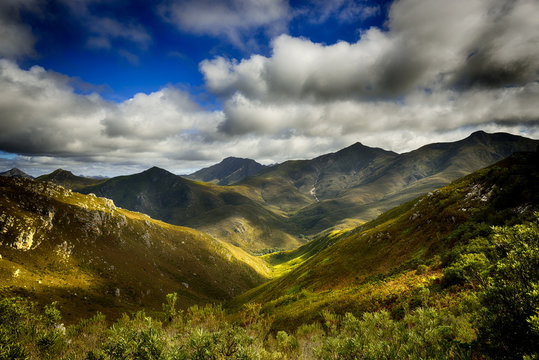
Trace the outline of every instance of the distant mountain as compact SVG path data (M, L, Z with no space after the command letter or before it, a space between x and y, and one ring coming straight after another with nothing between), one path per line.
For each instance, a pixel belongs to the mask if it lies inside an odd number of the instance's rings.
M256 175L245 180L240 184L257 189L267 204L277 207L284 211L292 213L311 204L327 199L335 198L344 190L353 186L362 181L365 175L377 170L399 154L378 148L367 147L359 142L334 153L326 154L310 160L291 160L267 169Z
M183 176L191 180L215 183L219 185L228 185L236 183L250 176L258 173L266 167L251 159L228 157L223 160L219 163L206 168L204 168L192 174Z
M61 169L58 169L49 174L41 175L35 179L39 181L51 182L65 187L69 189L76 190L103 182L104 179L100 178L93 178L78 176L69 171Z
M275 328L293 328L299 324L317 320L325 308L343 314L348 311L360 314L385 309L396 315L401 314L406 305L411 309L424 303L433 304L450 303L460 297L459 291L466 292L470 289L454 288L448 292L439 286L445 264L456 259L460 248L470 240L490 233L493 225L512 225L532 220L539 209L539 152L514 153L508 158L456 181L451 184L405 203L384 213L374 220L350 231L336 232L317 239L293 251L265 255L266 261L290 271L232 300L228 307L237 309L246 303L262 303L262 313L275 317ZM499 136L487 136L476 134L463 142L474 145L477 150ZM461 145L447 145L433 146L441 150L462 149ZM420 301L417 295L421 289L428 289L424 298Z
M472 134L467 138L457 142L430 144L408 153L398 154L357 144L333 154L325 155L311 160L291 162L286 162L245 180L243 184L259 189L263 186L263 196L267 203L276 206L290 213L290 220L307 233L313 234L329 228L356 226L362 222L372 219L382 212L422 194L447 184L456 179L502 159L517 151L536 151L539 141L503 133L489 134L481 131ZM290 201L281 201L282 194L286 194Z
M33 177L29 175L17 168L11 168L13 169L0 173L0 176L10 177L17 178L26 178L33 179Z
M111 200L75 193L53 184L24 179L0 178L0 286L2 294L21 295L38 300L44 305L56 300L64 315L71 319L93 316L96 310L114 317L125 311L143 308L158 311L167 293L178 292L178 304L182 307L230 298L264 281L268 269L260 260L249 255L240 249L192 229L170 225L150 218L145 215L117 208Z
M173 224L193 227L248 250L258 250L268 248L291 248L301 244L291 233L290 226L284 217L265 208L255 194L248 193L248 189L232 186L220 186L192 181L173 174L163 169L154 167L141 173L109 179L99 184L78 190L84 193L91 193L112 199L118 206L147 214L154 218Z

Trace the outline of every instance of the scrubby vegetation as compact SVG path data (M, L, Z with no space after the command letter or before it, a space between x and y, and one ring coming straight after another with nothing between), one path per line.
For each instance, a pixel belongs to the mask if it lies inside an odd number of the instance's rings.
M445 263L439 289L452 289L461 296L447 306L430 306L431 300L435 295L426 287L418 290L417 303L406 302L400 311L388 311L382 308L372 312L337 314L328 309L320 311L320 321L302 324L291 330L280 330L272 327L272 317L262 313L260 304L247 304L236 316L230 316L218 305L194 306L183 312L176 308L176 294L169 294L166 298L161 315L150 317L143 311L124 316L110 325L101 313L66 328L61 322L61 317L54 304L42 308L21 298L5 298L0 301L0 359L289 359L397 359L536 358L539 354L539 212L534 221L518 225L493 228L491 235L475 237L459 247ZM429 270L418 267L417 272Z

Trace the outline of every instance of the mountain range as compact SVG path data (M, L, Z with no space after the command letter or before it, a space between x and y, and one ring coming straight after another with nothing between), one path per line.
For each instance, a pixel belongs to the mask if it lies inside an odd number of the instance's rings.
M53 182L86 194L93 193L113 200L118 206L143 213L172 224L192 227L252 252L265 252L271 249L291 249L305 243L308 239L337 230L355 227L402 203L447 184L456 179L502 159L517 151L536 151L539 141L504 133L489 134L479 131L460 141L427 145L413 151L401 154L357 143L339 151L307 160L292 160L267 168L249 159L228 158L217 164L188 176L194 181L155 167L138 174L107 179L93 179L76 176L61 169L37 179ZM203 183L204 179L212 183ZM223 186L219 184L235 184Z

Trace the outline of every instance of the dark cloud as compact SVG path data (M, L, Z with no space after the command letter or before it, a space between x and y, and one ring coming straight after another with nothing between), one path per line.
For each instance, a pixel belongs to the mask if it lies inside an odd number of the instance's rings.
M458 68L454 77L454 85L458 87L473 87L496 88L507 86L521 86L531 82L539 80L539 24L534 18L539 14L539 7L536 1L522 0L518 1L493 1L489 10L485 15L486 20L484 26L473 36L474 40L469 46L468 55L462 66Z
M21 22L21 12L28 11L38 11L37 6L37 1L33 0L21 0L19 1L7 0L0 2L0 57L15 58L19 58L30 55L35 55L34 46L36 39L32 31L31 27Z
M472 54L465 64L455 75L454 87L463 88L477 87L492 88L498 88L506 86L522 86L529 82L535 78L539 79L539 70L531 59L517 59L503 63L497 62L488 50L483 51Z

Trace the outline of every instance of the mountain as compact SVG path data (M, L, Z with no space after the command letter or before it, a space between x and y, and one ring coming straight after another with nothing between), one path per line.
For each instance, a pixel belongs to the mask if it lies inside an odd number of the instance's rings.
M340 314L349 311L356 313L386 309L396 316L407 306L412 307L427 301L438 306L450 306L469 290L465 288L445 288L440 286L445 269L467 243L479 236L486 236L492 233L491 225L513 225L533 219L539 207L539 152L528 152L515 154L487 168L478 171L446 186L396 207L365 224L350 231L334 232L292 251L265 255L266 260L279 269L283 275L243 294L231 301L228 305L233 310L246 303L261 303L263 312L275 317L275 328L292 328L301 323L318 320L323 309L330 309ZM417 295L422 292L429 296L422 300Z
M91 193L112 199L118 206L143 213L172 224L192 227L210 234L217 238L234 244L251 251L269 248L292 248L301 244L291 233L292 226L287 224L284 217L269 210L262 206L256 194L249 194L247 188L232 186L220 186L192 181L173 174L163 169L155 167L138 174L116 177L78 191Z
M32 179L33 177L29 175L17 168L11 168L13 169L0 173L0 176L10 177L17 178L27 178Z
M334 153L328 154L309 160L293 160L265 169L231 186L223 186L192 181L155 167L139 174L109 179L98 184L78 189L84 193L92 193L112 199L121 207L145 213L155 218L177 225L193 227L250 251L259 251L272 248L291 249L302 244L305 238L336 230L353 228L402 203L447 184L460 177L500 160L516 151L536 150L539 141L502 133L492 134L478 132L458 142L430 144L408 153L398 154L358 143Z
M374 218L381 213L413 198L447 184L456 179L502 159L518 151L536 151L539 141L503 133L490 134L483 132L475 132L465 139L455 142L430 144L408 153L398 154L357 144L335 153L304 161L286 162L245 180L242 184L260 190L268 205L277 206L288 213L290 222L295 223L305 234L313 234L329 229L350 228ZM281 198L284 193L287 198L284 202Z
M228 185L236 183L250 176L258 173L266 167L251 159L228 157L223 160L219 163L206 168L204 168L192 174L183 176L191 180L215 183L219 185Z
M74 175L72 172L62 169L58 169L49 174L43 175L36 178L38 181L49 182L57 184L73 190L76 190L93 185L101 183L104 179L91 178L79 176Z
M275 211L283 211L289 215L293 215L297 211L324 200L336 197L343 190L352 186L361 180L365 169L376 169L398 154L378 148L371 148L357 143L335 153L326 154L310 160L290 160L262 171L258 174L250 177L239 183L255 192L263 199L265 204ZM310 227L300 223L302 232ZM290 223L299 223L295 220L290 219Z
M57 301L64 314L71 318L88 317L99 311L114 317L125 311L130 311L144 307L149 310L159 310L166 293L178 292L178 305L184 306L228 299L264 281L269 272L262 261L231 245L217 240L208 235L189 228L174 226L152 219L146 215L118 208L108 199L74 193L60 186L31 180L0 177L0 292L4 295L23 295L44 304Z

